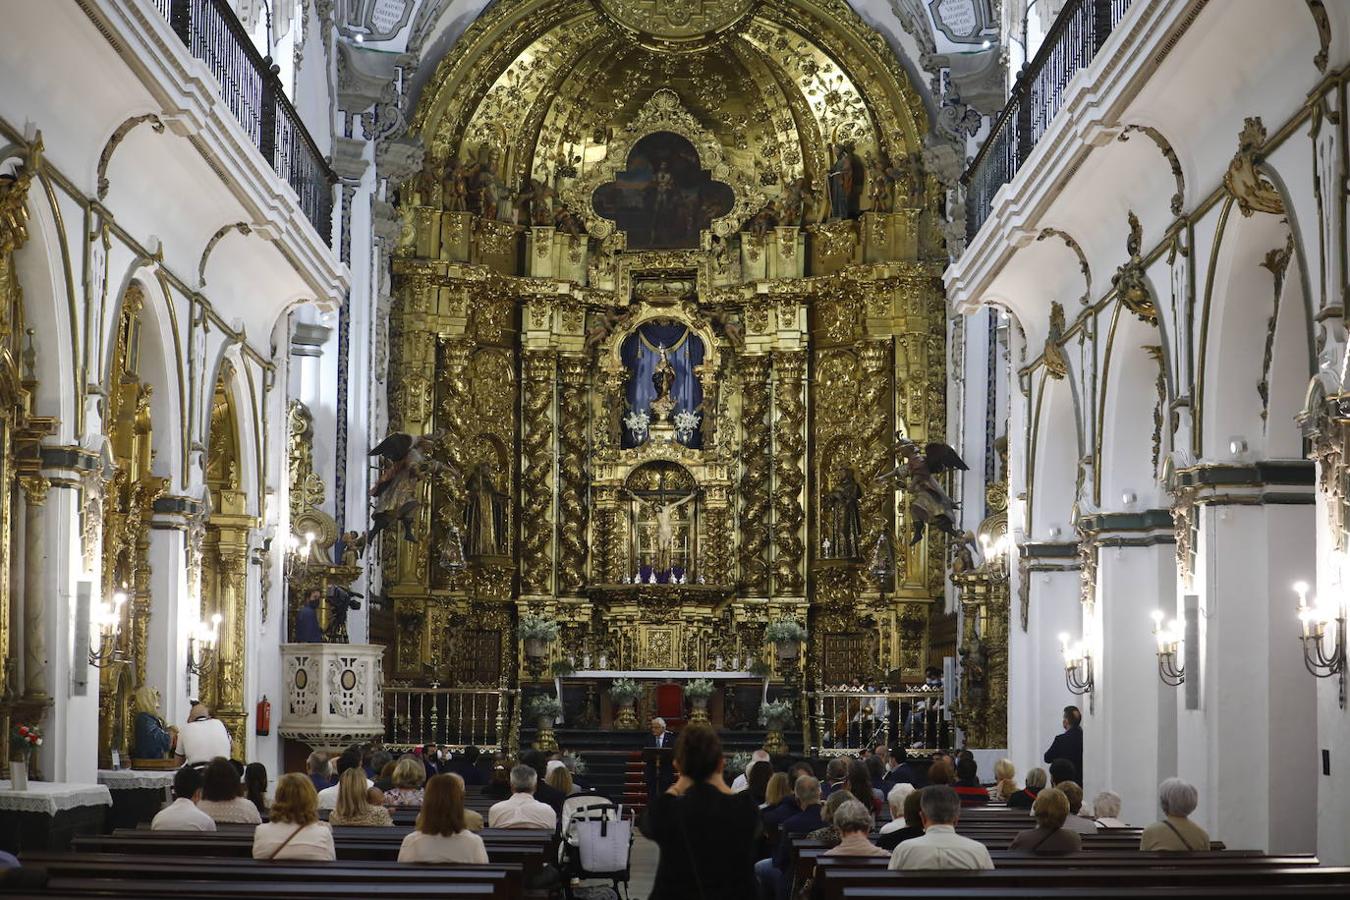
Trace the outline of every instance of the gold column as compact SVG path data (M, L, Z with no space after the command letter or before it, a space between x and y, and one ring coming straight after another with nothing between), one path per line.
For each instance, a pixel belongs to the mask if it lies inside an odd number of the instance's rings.
M805 520L802 501L802 492L805 481L804 467L805 451L805 408L803 395L806 351L802 350L778 350L773 353L775 409L774 432L774 484L772 494L774 517L774 592L776 596L799 596L804 592L802 527Z
M701 572L710 584L724 585L733 583L735 579L732 569L732 554L733 538L731 531L728 491L725 486L718 485L708 488L704 505L704 527Z
M863 372L862 397L865 431L863 444L866 458L861 505L862 544L859 549L867 560L879 536L891 532L890 504L894 494L886 484L876 482L872 476L886 468L892 441L892 420L893 396L889 374L890 344L888 340L878 341L865 341L860 352ZM886 584L882 589L891 590L893 586Z
M587 518L585 461L588 445L587 412L588 398L588 374L585 357L565 356L560 359L559 418L559 513L558 518L559 594L575 594L585 582Z
M618 522L619 508L618 489L610 486L597 486L593 495L595 514L595 537L592 547L594 552L593 581L603 584L617 584L625 574L622 551L622 537Z
M43 510L51 482L39 474L21 477L20 482L25 498L24 604L25 699L32 701L45 701L48 696L45 627L46 591L43 586L46 552Z
M212 574L214 604L203 591L202 619L208 621L213 613L218 612L223 616L216 650L212 655L214 663L202 679L201 694L208 702L215 717L221 719L230 733L236 752L243 753L246 739L247 713L244 694L246 636L247 530L222 526L219 531L219 544L214 548L214 570Z
M740 361L740 371L743 384L742 411L743 430L742 443L743 468L740 481L740 493L742 497L740 559L741 576L750 595L767 596L769 592L769 483L771 467L769 417L770 396L769 385L770 359L765 355L743 357Z
M523 413L522 420L522 471L519 503L521 527L521 593L547 596L553 589L554 556L552 543L553 527L552 476L553 464L553 425L550 413L553 409L557 356L552 350L526 350L524 356Z

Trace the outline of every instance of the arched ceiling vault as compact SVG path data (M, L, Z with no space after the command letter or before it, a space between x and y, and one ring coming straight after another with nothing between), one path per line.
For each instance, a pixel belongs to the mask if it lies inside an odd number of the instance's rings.
M677 47L633 30L609 9L651 7L645 0L521 0L493 5L470 26L438 64L422 92L410 127L423 141L429 164L440 166L450 159L471 160L490 147L512 187L533 178L553 185L568 178L581 180L605 159L611 140L661 88L674 90L686 110L718 141L735 178L743 187L768 188L806 175L823 195L831 142L851 142L858 157L901 166L917 159L930 123L922 99L884 38L863 22L844 0L725 0L708 7L738 10L736 21Z

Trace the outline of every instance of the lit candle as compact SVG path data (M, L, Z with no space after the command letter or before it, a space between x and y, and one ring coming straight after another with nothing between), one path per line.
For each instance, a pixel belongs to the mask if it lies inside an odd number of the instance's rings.
M1303 636L1308 637L1310 633L1310 622L1314 614L1307 604L1307 595L1309 587L1306 582L1300 581L1293 584L1292 588L1298 596L1297 612L1302 628Z

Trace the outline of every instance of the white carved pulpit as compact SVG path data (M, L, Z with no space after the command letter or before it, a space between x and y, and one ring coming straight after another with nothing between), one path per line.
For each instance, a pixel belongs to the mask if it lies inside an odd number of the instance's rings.
M282 645L282 675L285 691L278 732L283 737L301 741L319 751L338 752L355 743L361 743L384 734L382 646L361 644L292 643Z

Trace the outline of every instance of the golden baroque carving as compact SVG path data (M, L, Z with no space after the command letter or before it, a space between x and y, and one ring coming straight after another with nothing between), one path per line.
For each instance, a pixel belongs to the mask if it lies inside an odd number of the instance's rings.
M553 526L552 493L550 478L553 466L553 429L552 413L557 360L555 352L530 350L525 353L523 390L521 503L529 509L522 518L521 576L523 594L547 594L552 588L553 558L551 550Z
M1239 147L1224 176L1223 183L1226 191L1236 202L1244 217L1249 217L1257 212L1281 215L1286 211L1277 187L1259 170L1264 158L1263 151L1268 134L1260 116L1246 117L1239 138Z
M567 355L560 360L559 424L559 512L558 516L559 572L559 591L566 593L576 593L585 584L587 519L586 491L587 409L588 368L586 358Z
M777 594L787 596L800 595L805 587L801 569L804 547L801 531L805 518L802 497L804 483L805 413L803 394L803 379L805 367L805 350L780 350L773 353L775 409L774 433L775 437L774 484L772 499L774 514L774 589Z
M742 381L742 473L740 483L740 494L742 499L740 552L739 557L742 578L750 594L763 596L769 594L769 573L768 564L769 530L770 429L769 424L770 390L769 385L770 361L768 356L745 356L739 361Z

